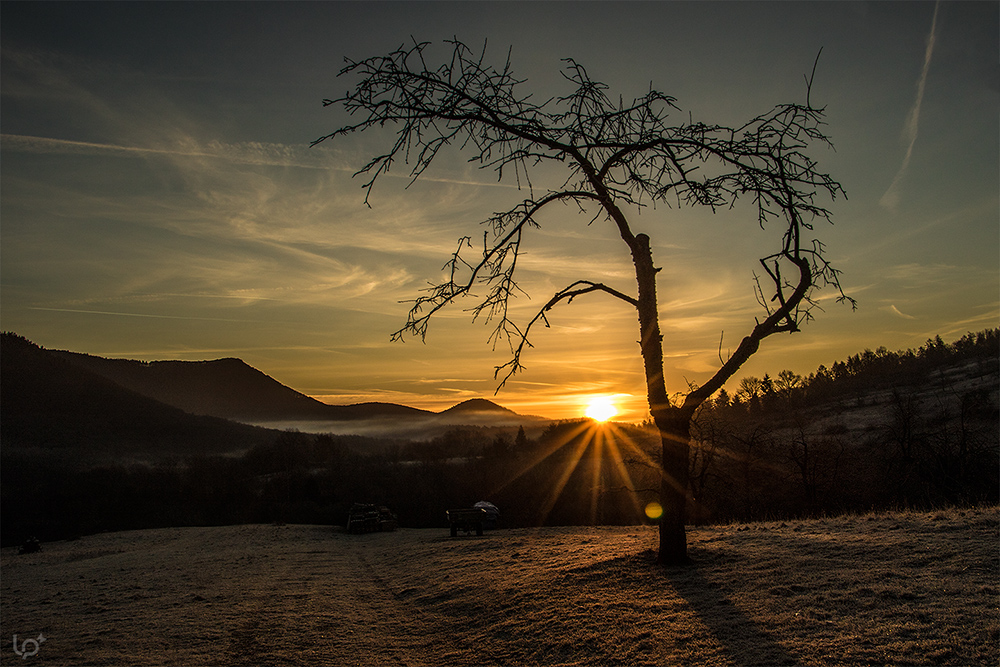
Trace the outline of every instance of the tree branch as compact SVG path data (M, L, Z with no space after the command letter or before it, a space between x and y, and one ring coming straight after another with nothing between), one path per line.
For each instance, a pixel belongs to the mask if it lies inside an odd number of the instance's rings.
M546 205L564 200L595 199L592 193L580 191L551 192L539 200L525 200L513 209L496 214L484 222L494 234L493 242L484 246L482 256L474 263L465 260L461 254L463 248L473 249L470 237L462 237L451 259L444 267L450 274L445 282L427 288L428 295L413 300L405 325L391 335L391 340L402 340L406 334L418 335L424 340L431 317L442 308L459 298L469 295L476 284L486 284L489 288L487 297L472 309L474 320L484 313L487 322L499 315L501 319L491 341L514 325L507 317L508 300L515 292L519 292L514 276L523 231L526 225L537 225L533 217ZM469 272L468 277L461 281L458 276L464 266Z
M594 292L601 291L622 300L638 309L638 300L601 283L597 283L585 280L578 280L555 294L535 315L520 334L520 342L514 351L512 359L506 363L495 368L494 380L498 378L504 369L508 370L497 388L495 394L499 392L510 378L524 367L520 362L525 347L533 347L528 338L531 328L539 321L543 322L546 327L551 327L545 314L564 299L568 303L578 296Z

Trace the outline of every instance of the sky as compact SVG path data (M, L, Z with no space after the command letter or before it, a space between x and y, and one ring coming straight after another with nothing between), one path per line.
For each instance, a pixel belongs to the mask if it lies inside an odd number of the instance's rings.
M678 99L678 120L738 125L782 102L805 102L805 79L821 49L810 100L826 109L826 128L836 149L814 145L810 155L846 189L847 197L824 201L833 222L815 228L857 309L837 304L832 290L817 292L822 311L798 334L771 336L734 378L790 370L803 376L867 348L913 349L937 334L948 340L1000 324L1000 3L992 2L565 2L1 3L0 22L0 326L44 347L141 360L240 358L288 386L332 404L385 400L439 411L468 398L486 397L521 413L557 418L579 417L592 396L612 396L626 421L646 416L636 314L622 301L592 294L554 310L515 377L497 394L492 370L509 359L509 350L488 344L490 329L458 303L433 320L426 341L389 342L419 291L437 279L459 236L480 234L480 221L521 201L525 192L468 162L456 146L411 186L402 167L377 184L367 208L356 170L392 140L387 133L356 134L310 148L311 141L343 125L348 117L321 100L344 94L353 80L337 76L345 60L384 54L412 40L439 42L456 36L502 66L509 48L514 71L539 99L569 93L561 59L571 57L628 101L654 87ZM754 296L753 269L779 243L780 229L759 229L752 213L657 207L634 216L634 229L652 237L669 392L706 380L763 313ZM628 249L609 226L562 206L541 217L520 261L523 295L512 310L524 323L558 290L581 278L636 291Z

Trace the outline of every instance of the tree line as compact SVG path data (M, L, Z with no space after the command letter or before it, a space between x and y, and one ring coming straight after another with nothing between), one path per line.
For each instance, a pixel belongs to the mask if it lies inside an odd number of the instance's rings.
M762 378L747 376L740 380L738 390L731 395L722 388L714 398L713 404L718 407L743 405L752 411L771 409L781 404L804 407L835 398L868 393L875 389L900 385L915 385L925 380L932 380L935 373L942 368L970 362L976 367L969 371L981 375L996 372L1000 357L1000 329L993 328L975 333L968 333L952 343L945 343L939 334L918 348L892 352L883 346L873 351L869 349L832 364L830 368L820 365L816 371L804 377L784 369L775 378L766 373Z

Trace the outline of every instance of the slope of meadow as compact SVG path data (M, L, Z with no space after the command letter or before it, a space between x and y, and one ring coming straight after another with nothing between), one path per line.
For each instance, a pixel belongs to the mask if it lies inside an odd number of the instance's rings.
M139 664L143 665L318 664L771 665L976 665L996 665L1000 657L999 507L914 513L883 513L812 520L705 527L690 530L693 567L664 570L653 563L654 529L647 527L552 528L503 530L451 539L444 528L353 536L328 526L272 525L163 529L100 534L73 541L44 544L40 553L19 555L11 548L2 552L2 636L44 637L33 664ZM9 642L2 649L3 662L12 664L16 657Z

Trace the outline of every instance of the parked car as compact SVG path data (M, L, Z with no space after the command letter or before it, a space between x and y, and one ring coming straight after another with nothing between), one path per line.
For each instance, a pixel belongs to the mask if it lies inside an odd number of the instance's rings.
M500 512L496 506L486 501L478 501L471 508L451 509L446 512L450 527L450 533L452 537L456 537L459 530L469 533L475 531L477 535L481 536L485 528L496 528L499 522Z
M486 501L478 501L472 507L482 509L486 512L486 518L484 522L484 527L487 529L492 529L497 528L500 518L500 511L493 503Z
M486 511L481 508L462 508L446 510L446 514L450 525L450 533L451 537L456 537L459 530L468 533L475 531L477 536L482 536L486 517Z
M348 533L360 534L362 533L395 531L398 526L398 520L396 516L388 507L365 503L354 503L349 511L346 529Z

